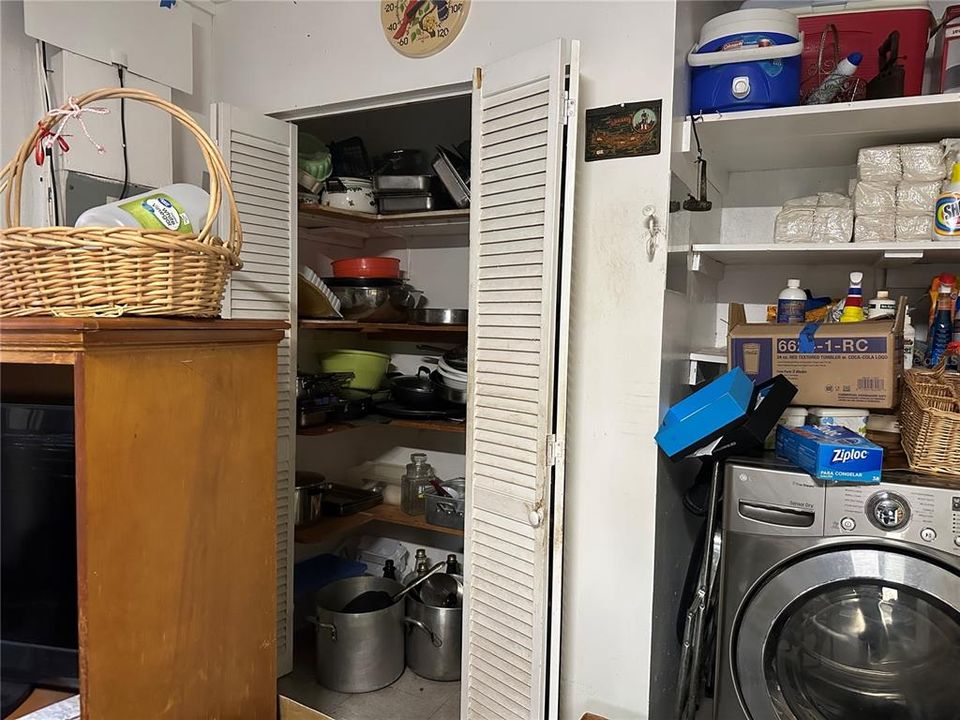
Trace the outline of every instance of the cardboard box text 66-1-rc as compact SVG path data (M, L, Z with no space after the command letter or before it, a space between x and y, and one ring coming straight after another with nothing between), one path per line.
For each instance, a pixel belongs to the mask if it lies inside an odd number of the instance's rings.
M901 299L895 318L854 323L806 324L747 324L742 305L730 304L728 343L728 368L740 367L753 382L762 382L778 374L783 375L799 389L792 402L797 405L884 409L897 407L903 363L903 320L905 305Z

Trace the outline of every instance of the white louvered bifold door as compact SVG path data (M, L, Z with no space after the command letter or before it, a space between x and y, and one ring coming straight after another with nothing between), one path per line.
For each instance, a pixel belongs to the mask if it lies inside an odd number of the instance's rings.
M295 178L297 129L289 123L245 112L226 104L218 103L212 107L212 123L218 144L230 171L243 231L242 269L233 273L226 294L223 316L235 318L284 320L296 329L296 193ZM277 475L276 507L263 510L277 513L277 635L278 673L282 675L292 671L292 594L293 536L292 503L295 467L295 414L296 332L288 331L278 347ZM225 227L230 218L223 209L220 217L221 227Z
M569 235L572 207L573 152L578 43L558 41L477 70L474 80L470 260L470 387L467 448L468 497L465 533L466 561L465 639L461 715L470 720L525 720L556 716L555 694L559 652L560 557L562 533L562 468L566 366Z

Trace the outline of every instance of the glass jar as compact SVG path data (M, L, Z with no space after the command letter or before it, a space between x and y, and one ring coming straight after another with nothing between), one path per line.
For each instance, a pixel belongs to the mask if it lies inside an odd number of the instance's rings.
M408 515L425 515L425 495L432 486L430 480L436 480L436 476L431 465L426 462L427 458L426 454L415 453L411 455L411 463L407 464L405 473L401 479L401 509Z

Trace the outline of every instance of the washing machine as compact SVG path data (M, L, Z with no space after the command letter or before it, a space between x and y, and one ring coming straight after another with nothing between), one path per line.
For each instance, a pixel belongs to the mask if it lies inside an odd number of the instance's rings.
M715 720L957 720L960 716L960 487L908 471L885 474L880 485L826 484L779 460L768 458L760 460L732 459L726 464Z

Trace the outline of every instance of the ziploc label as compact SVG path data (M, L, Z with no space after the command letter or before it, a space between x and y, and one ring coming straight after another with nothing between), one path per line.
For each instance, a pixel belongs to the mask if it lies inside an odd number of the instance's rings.
M776 454L798 466L816 478L827 481L872 484L880 482L883 456L882 448L843 426L806 426L795 428L780 426L777 430Z

